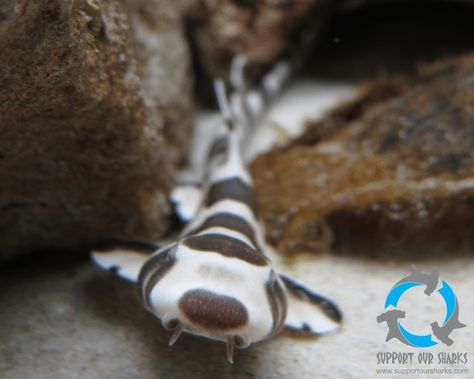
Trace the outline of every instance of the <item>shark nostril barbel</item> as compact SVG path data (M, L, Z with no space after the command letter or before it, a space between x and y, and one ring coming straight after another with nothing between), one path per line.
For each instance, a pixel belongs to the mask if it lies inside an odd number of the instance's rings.
M168 323L168 329L173 330L173 334L172 334L169 342L168 343L169 346L173 346L176 342L181 334L184 330L184 326L182 322L175 318L172 318Z
M173 346L176 342L180 336L184 329L184 325L180 322L178 320L174 328L173 333L171 337L169 342L169 346Z
M184 330L184 325L179 319L174 317L172 318L165 316L162 320L162 324L164 328L168 330L173 331L172 335L169 341L169 346L171 346L175 344L181 334Z
M228 361L232 364L233 363L233 359L234 345L235 339L232 337L228 337L226 343L226 352Z

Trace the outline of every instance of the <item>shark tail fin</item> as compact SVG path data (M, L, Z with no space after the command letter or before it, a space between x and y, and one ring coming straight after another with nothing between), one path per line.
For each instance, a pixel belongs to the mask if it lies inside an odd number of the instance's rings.
M456 320L454 324L454 328L461 328L466 327L466 324L461 323L459 320Z

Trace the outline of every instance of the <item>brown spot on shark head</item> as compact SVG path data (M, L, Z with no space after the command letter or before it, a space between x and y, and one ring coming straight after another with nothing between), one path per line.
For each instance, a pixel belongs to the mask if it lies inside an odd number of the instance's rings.
M179 308L190 321L197 326L212 330L224 330L235 329L244 326L248 321L248 312L244 305L236 299L230 296L220 295L210 291L202 289L195 289L186 292L179 301Z

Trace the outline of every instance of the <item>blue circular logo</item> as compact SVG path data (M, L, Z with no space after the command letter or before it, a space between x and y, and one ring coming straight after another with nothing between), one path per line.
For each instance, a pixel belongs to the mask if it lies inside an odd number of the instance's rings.
M431 323L432 333L422 335L418 335L410 332L404 328L400 320L405 318L405 311L398 309L398 304L401 297L410 289L417 286L425 285L425 295L430 296L437 289L439 276L438 271L434 270L431 274L422 273L418 268L414 267L412 273L395 284L391 289L387 296L385 303L385 312L377 316L378 323L386 322L389 330L386 341L396 338L407 345L419 348L426 348L438 345L440 341L448 346L452 345L453 341L449 336L454 329L461 328L467 326L459 322L459 304L456 296L451 286L444 280L441 281L441 286L437 291L444 300L446 311L445 318L441 326L438 322ZM437 340L433 340L434 336Z

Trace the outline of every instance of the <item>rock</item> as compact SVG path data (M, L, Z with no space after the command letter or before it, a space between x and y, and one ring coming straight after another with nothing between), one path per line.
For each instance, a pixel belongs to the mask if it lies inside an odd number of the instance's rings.
M187 146L193 109L189 51L184 36L181 17L187 2L140 1L127 3L114 0L84 0L71 2L38 0L38 1L0 1L0 155L0 239L2 246L1 261L15 254L46 248L80 249L109 238L126 238L142 240L154 240L166 230L171 209L166 199L176 166L182 159Z
M343 248L347 245L369 251L374 248L390 251L430 251L447 246L461 248L473 243L472 228L474 217L474 55L470 54L425 68L419 76L410 82L395 82L393 87L377 86L362 99L343 107L312 127L300 140L286 148L259 157L254 163L252 169L256 184L259 208L266 223L271 241L282 252L311 251L328 247L332 240L335 248Z
M250 62L249 74L257 81L271 63L282 56L307 58L307 68L319 77L323 73L333 75L335 80L345 80L340 75L350 73L351 78L384 73L392 73L394 69L407 71L412 70L413 62L425 59L433 60L451 53L457 54L471 48L472 20L472 0L434 1L430 3L431 12L426 12L426 4L422 1L409 2L389 0L274 0L266 1L244 0L200 0L191 14L190 35L194 41L197 66L209 77L226 77L231 58L237 54L246 55ZM198 88L204 93L211 84L203 79ZM404 53L397 47L402 40ZM449 25L448 29L439 25ZM426 32L420 34L420 28Z
M257 79L260 73L280 56L296 49L300 50L297 54L302 54L303 47L309 47L312 37L318 33L328 16L330 8L328 2L317 0L279 0L271 1L225 0L203 0L200 7L192 15L193 35L197 50L198 60L203 71L211 77L227 77L229 64L233 56L240 54L245 55L249 61L249 66L256 70L254 75Z

